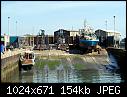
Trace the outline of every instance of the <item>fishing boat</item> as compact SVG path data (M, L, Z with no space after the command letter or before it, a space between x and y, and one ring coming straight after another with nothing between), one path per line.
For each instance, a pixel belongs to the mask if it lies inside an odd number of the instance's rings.
M29 51L26 51L22 54L20 56L20 62L21 68L26 69L24 70L28 69L32 69L31 68L35 63L35 55L33 51L27 50Z
M94 31L93 31L92 27L88 26L86 26L85 24L84 29L80 29L79 32L80 30L80 35L79 44L80 48L85 49L91 50L92 52L92 49L96 49L97 44L98 46L99 39L97 39L97 38Z

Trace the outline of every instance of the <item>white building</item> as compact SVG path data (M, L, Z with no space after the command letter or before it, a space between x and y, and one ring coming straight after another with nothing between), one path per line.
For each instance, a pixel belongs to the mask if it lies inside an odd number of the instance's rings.
M5 34L4 34L3 38L4 36L4 42L5 50L6 52L6 47L9 45L10 41L10 36Z
M107 45L110 46L112 46L117 45L118 47L120 40L120 32L116 31L115 32L112 30L103 30L99 29L95 31L96 36L100 39L101 42L107 41Z
M70 30L70 36L76 37L77 34L79 36L80 35L79 31Z

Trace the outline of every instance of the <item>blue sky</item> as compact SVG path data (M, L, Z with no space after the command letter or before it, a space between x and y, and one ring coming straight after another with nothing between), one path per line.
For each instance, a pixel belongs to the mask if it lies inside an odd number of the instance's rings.
M107 19L107 29L110 30L114 30L114 20L113 16L115 16L116 23L115 30L119 31L122 37L126 37L126 1L2 1L1 4L1 28L2 34L4 33L8 33L8 17L10 17L9 22L9 34L14 35L16 35L33 34L37 35L40 29L44 29L45 30L45 34L48 34L53 35L55 31L62 28L62 29L71 30L73 27L73 30L77 30L83 28L84 20L86 19L88 25L93 26L94 30L101 29L106 29L106 22L105 22ZM16 28L16 20L17 22L17 31Z

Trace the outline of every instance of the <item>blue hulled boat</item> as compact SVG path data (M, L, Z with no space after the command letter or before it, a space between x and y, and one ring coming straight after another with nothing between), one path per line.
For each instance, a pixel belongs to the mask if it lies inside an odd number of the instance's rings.
M88 48L90 46L96 46L98 44L99 40L88 40L80 39L80 44L79 44L81 48Z
M93 30L90 26L84 26L84 29L80 29L80 31L79 29L80 33L79 46L82 48L92 48L96 47L97 43L98 45L99 39L98 40Z

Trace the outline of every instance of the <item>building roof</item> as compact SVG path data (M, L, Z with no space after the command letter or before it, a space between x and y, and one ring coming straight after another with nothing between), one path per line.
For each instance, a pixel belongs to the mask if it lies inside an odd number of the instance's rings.
M60 29L56 31L53 32L56 32L65 31L69 31L64 29Z
M71 32L78 32L80 31L72 30L68 30Z
M97 29L100 30L102 30L106 32L113 32L114 34L114 30L109 30ZM116 31L115 32L115 33L119 33L120 35L120 32ZM96 31L97 31L97 30L96 30Z

